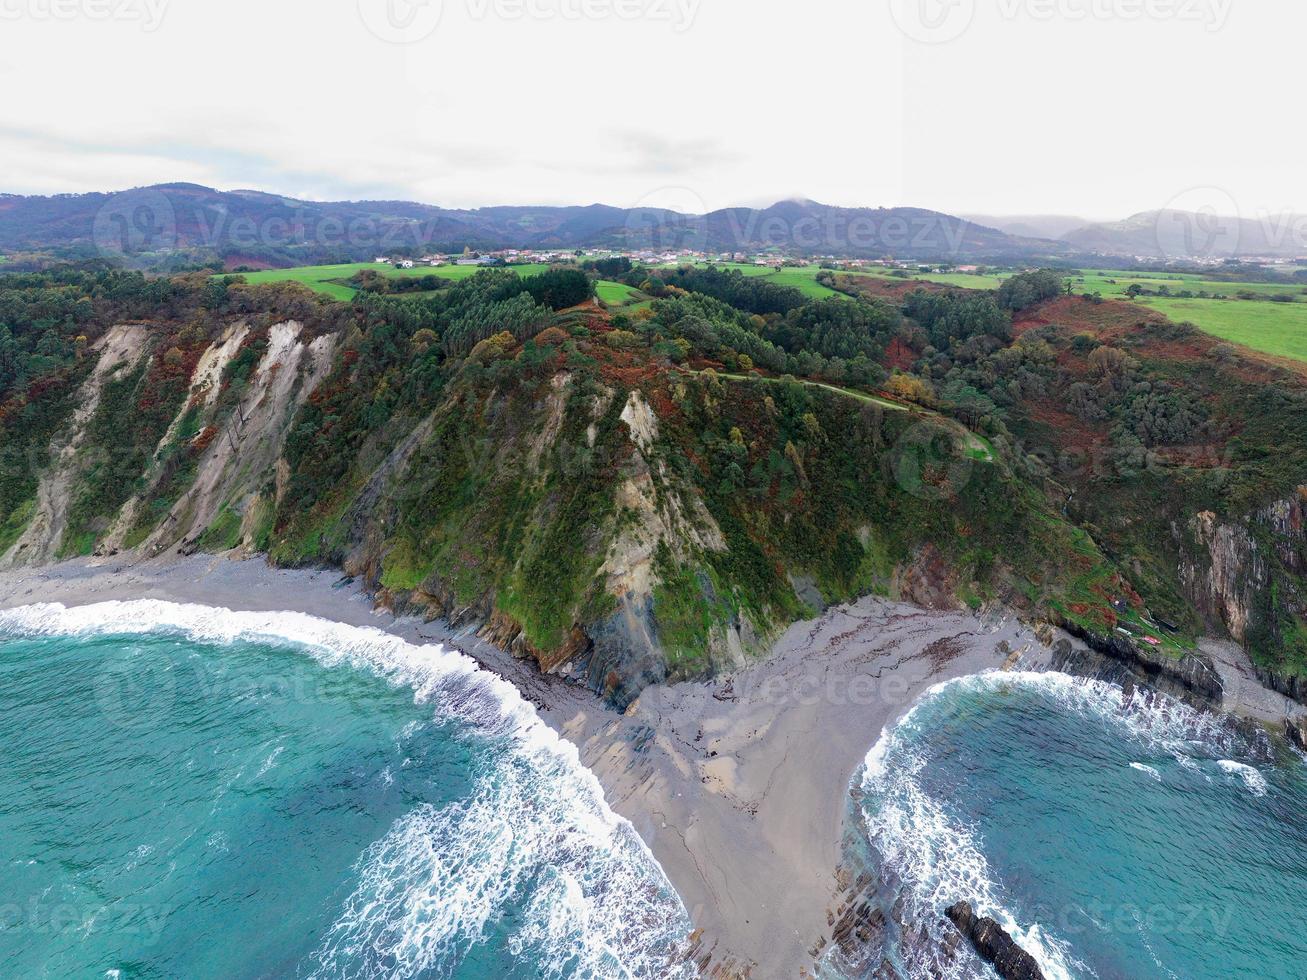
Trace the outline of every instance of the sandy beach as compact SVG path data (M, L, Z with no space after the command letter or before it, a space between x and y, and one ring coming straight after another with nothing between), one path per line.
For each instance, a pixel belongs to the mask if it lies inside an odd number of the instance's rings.
M686 684L649 688L625 714L616 714L587 691L539 671L466 633L374 610L371 598L334 571L275 571L261 561L198 556L166 563L69 563L42 569L0 573L0 609L43 601L80 605L112 600L151 598L253 611L297 611L353 625L377 627L414 641L454 646L514 683L536 705L543 719L574 743L603 786L610 805L639 831L681 896L696 927L696 957L712 973L761 977L803 977L830 941L842 894L841 843L851 781L871 747L926 689L947 680L990 669L1047 667L1051 653L1029 628L1010 616L938 612L872 598L830 610L817 621L795 624L760 663L709 684ZM1245 713L1271 723L1301 709L1252 683L1244 654L1225 644L1212 650Z

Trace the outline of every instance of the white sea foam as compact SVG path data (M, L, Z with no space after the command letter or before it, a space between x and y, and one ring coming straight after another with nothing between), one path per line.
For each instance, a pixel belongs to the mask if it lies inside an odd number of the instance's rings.
M1266 745L1250 739L1219 718L1159 695L1138 691L1127 699L1121 688L1104 682L1055 673L993 671L940 683L925 693L897 725L887 731L867 755L862 773L863 814L868 830L888 870L905 884L906 918L941 939L941 911L958 900L968 900L979 912L997 919L1040 964L1047 977L1068 977L1087 972L1087 968L1073 958L1069 944L1037 923L1021 924L1010 912L973 831L950 818L941 805L923 789L918 778L928 762L914 745L924 707L950 690L984 693L1019 687L1041 691L1065 713L1108 722L1155 754L1168 754L1197 767L1187 753L1256 753L1266 751ZM943 958L937 949L903 950L912 977L961 976L970 968ZM1242 765L1239 771L1249 783L1261 773ZM1160 780L1157 769L1136 763L1132 767Z
M1269 743L1263 739L1251 740L1219 714L1195 709L1164 695L1137 689L1127 698L1120 687L1103 681L1075 677L1055 672L991 672L960 679L959 683L973 691L997 690L1009 685L1018 685L1038 690L1055 702L1061 712L1105 720L1120 727L1124 733L1153 749L1168 753L1194 748L1231 753L1269 753Z
M611 977L690 977L693 969L677 960L690 926L688 916L659 866L630 823L610 811L596 777L580 763L576 748L551 730L511 684L482 669L466 656L434 645L418 646L373 628L352 627L297 613L250 613L203 606L144 600L70 608L50 603L0 612L0 634L45 635L90 634L124 635L173 630L210 645L252 640L291 644L327 666L346 665L375 672L395 684L412 687L417 700L469 725L494 748L495 765L478 775L471 797L449 807L420 806L402 818L359 859L357 885L305 971L315 977L445 975L469 948L485 939L511 901L527 901L526 914L515 917L506 940L510 952L546 965L541 976Z
M1132 761L1129 766L1133 769L1145 773L1156 781L1161 782L1162 778L1161 773L1156 769L1150 766Z
M264 762L256 775L256 778L261 778L273 769L277 765L277 760L284 751L285 746L278 746Z
M1268 785L1264 775L1254 767L1231 760L1222 760L1217 761L1218 766L1224 771L1230 774L1240 776L1250 792L1255 796L1261 797L1266 795L1268 791Z
M1039 962L1046 977L1071 978L1073 960L1066 942L1048 932L1038 923L1024 925L1016 921L1001 902L991 870L972 831L951 820L937 801L923 790L917 778L928 763L923 755L915 751L908 737L921 707L950 687L973 679L937 684L868 753L861 783L866 796L862 815L887 867L907 886L905 918L942 942L946 934L940 920L943 909L960 900L970 901L980 914L992 916ZM931 947L903 949L904 965L912 978L959 978L971 975L969 963L942 955L940 941Z

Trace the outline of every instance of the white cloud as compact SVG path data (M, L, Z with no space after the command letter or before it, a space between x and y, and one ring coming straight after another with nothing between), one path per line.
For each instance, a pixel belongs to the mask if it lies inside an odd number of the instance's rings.
M0 191L29 192L105 190L169 179L316 197L403 197L456 207L503 203L637 203L678 187L713 207L802 195L831 203L869 206L905 204L981 213L1067 212L1107 218L1159 207L1193 186L1222 187L1246 213L1307 206L1300 178L1307 139L1284 113L1296 89L1297 41L1307 23L1302 5L1215 5L1206 21L1177 14L1218 0L886 0L462 0L277 0L152 0L158 23L87 16L53 19L32 13L44 0L0 0L6 109L0 136ZM386 43L366 28L359 2L370 14L417 25L414 44ZM908 39L896 24L925 12L914 37L951 37L957 22L931 34L932 14L968 14L957 37L937 45ZM145 0L69 0L113 9Z

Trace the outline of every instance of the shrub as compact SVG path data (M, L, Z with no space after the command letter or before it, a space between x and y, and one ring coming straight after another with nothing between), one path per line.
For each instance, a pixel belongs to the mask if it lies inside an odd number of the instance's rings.
M557 347L562 346L569 338L568 334L560 328L551 326L540 332L534 339L537 346L540 347L548 346Z
M619 329L611 331L605 335L605 341L612 348L625 350L634 348L639 345L639 338L633 333L629 331Z
M514 336L509 332L505 331L477 343L470 353L468 359L471 363L484 364L507 357L509 353L516 343Z
M1014 311L1020 311L1039 302L1056 297L1061 293L1063 278L1052 270L1044 269L1017 275L1003 282L998 291L998 302L1003 308Z

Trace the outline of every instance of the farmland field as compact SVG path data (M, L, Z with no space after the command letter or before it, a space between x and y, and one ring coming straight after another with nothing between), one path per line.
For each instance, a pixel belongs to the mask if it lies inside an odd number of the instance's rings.
M1143 296L1135 300L1178 321L1186 321L1218 337L1270 354L1307 361L1307 298L1300 284L1216 282L1191 273L1133 272L1114 270L1085 270L1072 278L1075 293L1095 292L1111 298L1125 299L1131 282L1153 291L1165 285L1172 291L1207 292L1221 299ZM357 291L342 283L363 269L397 277L434 275L457 281L473 276L483 267L467 266L419 267L404 271L372 262L261 271L241 274L249 283L298 282L334 299L349 301ZM718 267L799 289L806 296L817 299L843 295L815 281L819 266L774 268L722 263ZM978 274L963 273L913 273L911 278L971 289L996 289L1011 273ZM599 281L596 294L607 306L635 308L646 298L630 286L610 281ZM521 276L546 271L547 265L509 266ZM1271 295L1293 295L1295 302L1272 302ZM1255 300L1233 299L1240 292L1266 297ZM868 270L856 274L888 277L888 272ZM430 294L404 294L415 299Z
M816 282L816 276L820 269L816 264L803 267L785 267L778 269L771 267L732 263L701 263L694 263L701 268L711 266L726 271L737 271L750 278L764 278L774 284L799 289L807 298L822 299L834 296L847 298L845 295ZM675 268L674 264L662 268Z
M972 289L996 289L1001 285L1002 281L1010 277L1011 273L988 274L958 273L926 273L913 275L912 278L936 283Z
M596 294L601 301L611 307L629 305L644 296L632 287L616 282L601 280L596 285Z
M1176 322L1190 322L1204 331L1226 340L1274 355L1307 362L1307 304L1144 297L1136 302L1163 313Z
M1163 287L1172 291L1206 292L1214 296L1232 298L1243 292L1267 297L1277 295L1291 296L1302 301L1304 297L1303 291L1307 284L1215 281L1195 274L1147 273L1115 272L1111 270L1086 270L1083 275L1073 277L1075 292L1100 292L1105 296L1124 296L1132 283L1154 292Z
M451 265L436 267L416 267L412 269L398 269L378 263L353 263L347 264L278 269L236 274L243 276L250 284L264 284L282 282L297 282L334 299L349 301L358 290L334 280L347 280L362 270L372 270L391 277L419 277L432 275L458 282L472 276L485 267ZM508 267L520 275L533 275L548 270L546 265L521 265Z
M1307 284L1215 281L1193 273L1135 272L1092 269L1080 271L1073 275L1068 274L1076 293L1100 293L1105 297L1125 297L1132 283L1154 292L1164 287L1172 291L1206 292L1215 297L1234 298L1241 292L1263 296L1286 295L1307 302ZM1013 274L1007 271L989 274L953 273L912 273L910 279L974 289L995 289ZM888 274L877 271L870 273L884 276Z
M782 268L767 278L770 282L799 289L806 296L818 299L845 295L815 281L816 273L821 270L815 266L809 266L804 268Z
M1179 322L1188 322L1213 335L1269 354L1307 361L1307 297L1301 284L1212 281L1194 273L1132 272L1113 270L1086 270L1071 277L1074 293L1100 293L1107 298L1128 300L1127 290L1133 282L1153 292L1163 286L1172 291L1206 292L1217 298L1191 298L1142 296L1135 300ZM967 288L993 289L1012 274L980 275L957 273L953 274L914 274L912 278ZM1295 302L1271 301L1274 295L1292 296ZM1257 295L1260 299L1242 300L1235 298L1240 293Z

